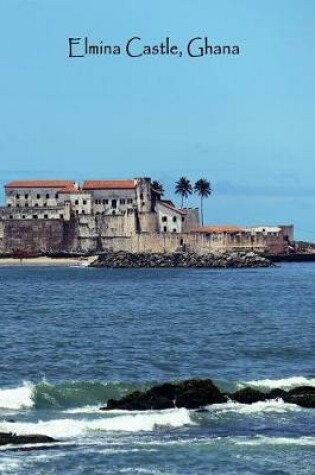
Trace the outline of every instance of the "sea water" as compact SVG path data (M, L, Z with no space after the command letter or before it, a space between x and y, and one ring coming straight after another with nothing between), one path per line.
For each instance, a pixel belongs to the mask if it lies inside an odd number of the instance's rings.
M278 268L217 270L207 269L140 269L136 270L36 267L0 267L1 352L0 365L0 431L12 431L18 434L46 434L59 440L50 446L41 445L37 450L17 451L15 447L0 447L0 474L70 474L235 474L310 475L315 473L315 409L306 409L277 400L245 405L231 402L210 406L208 412L197 413L183 408L163 411L133 412L122 411L102 412L98 410L110 397L118 398L136 389L145 389L157 383L188 378L211 378L222 390L229 391L248 385L264 390L279 387L287 389L303 385L315 385L314 352L315 264L285 264Z

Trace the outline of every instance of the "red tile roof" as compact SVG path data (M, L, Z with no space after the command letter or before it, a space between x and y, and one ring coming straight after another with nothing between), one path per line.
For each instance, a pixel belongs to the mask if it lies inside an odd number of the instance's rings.
M66 180L39 180L35 181L31 180L27 180L25 181L14 181L10 182L5 185L5 188L58 188L58 189L66 187L73 187L75 183L74 181Z
M234 226L227 225L223 226L207 226L194 229L192 232L199 233L205 233L209 234L224 233L231 234L235 233L246 232L246 230L240 227Z
M133 189L137 186L135 180L88 180L83 183L82 189L85 190L106 190L104 189L113 190L118 190Z
M79 188L74 184L72 185L70 185L66 186L59 190L59 194L65 193L70 194L79 194L84 193L81 189L77 189Z

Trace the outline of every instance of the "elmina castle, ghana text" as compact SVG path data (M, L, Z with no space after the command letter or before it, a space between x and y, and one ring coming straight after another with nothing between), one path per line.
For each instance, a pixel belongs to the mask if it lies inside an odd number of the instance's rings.
M169 36L159 42L149 44L139 36L134 36L122 44L110 44L106 43L102 40L98 42L91 42L88 37L68 37L68 56L72 58L82 58L88 56L108 56L125 55L132 58L137 58L155 56L176 56L180 57L187 56L193 58L209 56L216 56L227 55L236 56L240 54L240 46L236 45L226 45L212 44L208 38L199 36L189 39L182 49L178 44L173 43Z

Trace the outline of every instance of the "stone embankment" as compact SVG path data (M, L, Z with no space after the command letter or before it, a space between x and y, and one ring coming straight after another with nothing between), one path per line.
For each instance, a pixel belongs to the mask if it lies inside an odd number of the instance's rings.
M174 408L174 407L201 410L206 406L214 404L221 404L230 401L238 402L244 404L252 404L257 402L277 399L281 399L286 403L294 404L306 408L315 408L315 388L311 386L303 386L286 391L279 388L274 389L267 393L259 391L250 387L246 387L233 393L222 393L216 385L210 380L194 379L175 383L167 383L153 387L147 391L136 391L118 400L113 399L109 399L106 406L99 408L106 411L113 410L158 410Z
M109 252L100 255L98 259L91 265L94 267L117 268L161 268L176 267L187 268L191 267L206 268L245 268L268 267L273 264L268 259L253 252L234 252L214 253L200 254L184 252L172 253L145 253Z

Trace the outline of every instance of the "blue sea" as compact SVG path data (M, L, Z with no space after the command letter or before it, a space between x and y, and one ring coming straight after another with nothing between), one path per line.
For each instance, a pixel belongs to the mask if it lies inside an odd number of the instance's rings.
M266 269L123 269L0 267L1 350L0 365L0 430L24 434L41 433L59 440L51 446L40 446L41 450L16 451L16 447L0 447L0 474L42 475L121 474L310 475L315 473L315 409L305 409L276 400L246 405L230 402L209 407L209 411L200 413L183 409L142 412L115 411L107 413L98 410L109 398L122 396L135 389L143 389L157 383L188 378L211 378L221 389L230 391L247 385L266 390L276 387L287 389L302 385L315 385L315 316L315 264L288 264Z

